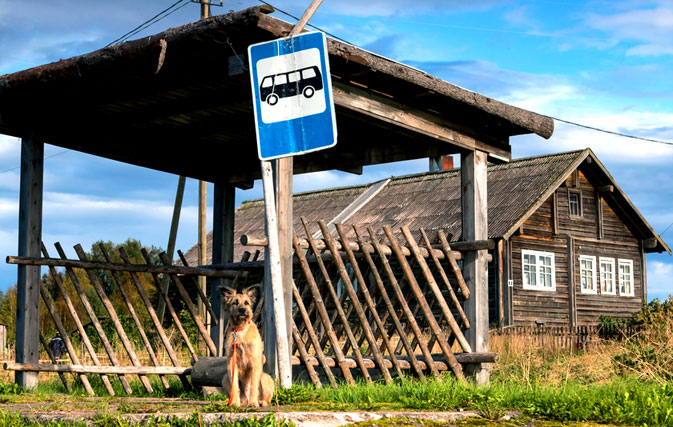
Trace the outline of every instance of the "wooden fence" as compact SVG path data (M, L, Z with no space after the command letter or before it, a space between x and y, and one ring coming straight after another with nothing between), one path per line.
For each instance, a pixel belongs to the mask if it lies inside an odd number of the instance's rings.
M450 370L459 378L463 378L462 363L497 362L497 354L472 352L464 334L470 323L461 306L470 295L458 263L462 258L461 250L486 249L489 242L462 242L451 247L445 234L437 231L431 240L423 228L414 233L404 226L395 233L388 225L378 232L353 226L350 234L338 223L332 233L324 221L313 227L302 219L304 238L294 235L293 336L292 363L304 367L311 381L318 387L325 381L335 386L339 378L353 385L356 375L369 381L378 376L387 382L407 371L423 380L427 374L437 376L441 371ZM227 278L233 288L261 282L263 277L263 261L258 260L260 252L246 252L240 262L216 268L190 268L180 252L184 266L174 266L164 253L161 257L162 265L154 265L144 250L145 264L133 264L122 248L119 254L124 263L113 263L103 247L99 248L107 262L89 261L80 245L74 246L79 260L68 259L58 242L56 248L60 258L50 258L46 248L42 248L43 258L8 257L9 263L47 266L58 295L67 307L67 314L76 325L86 352L94 366L83 366L77 351L45 285L40 286L42 298L71 358L71 365L58 365L42 336L42 342L53 363L49 365L6 364L6 369L58 372L66 387L71 389L63 373L69 372L79 377L87 392L94 394L86 374L99 374L108 392L113 395L110 377L116 375L126 393L131 393L128 376L137 375L145 390L153 391L147 375L158 375L164 387L169 387L165 375L177 375L188 389L190 368L182 365L141 281L149 277L165 302L172 321L192 359L203 356L189 337L168 293L162 293L160 274L168 275L195 324L208 356L222 354L211 338L204 321L184 283L199 276ZM129 339L129 328L136 328L152 366L143 366ZM99 278L102 271L114 279L107 285L120 293L124 304L113 305ZM107 361L99 358L84 327L87 322L92 322L97 339L104 347ZM93 306L103 307L113 326L115 337L108 337ZM226 319L220 323L199 286L195 286L212 318L211 327L224 332ZM254 312L254 320L264 329L261 298ZM110 342L121 341L125 354L124 360L119 360ZM138 314L140 310L151 319L152 330L146 332ZM159 350L166 351L172 366L162 366L156 355ZM118 313L120 309L134 321L125 331ZM56 267L65 268L69 290ZM243 239L250 245L262 245L261 239ZM84 292L83 279L96 293ZM313 238L319 228L323 238ZM150 333L159 339L150 340Z
M585 349L603 339L622 339L633 335L638 332L638 328L633 326L614 326L612 327L600 325L562 326L530 325L532 326L511 326L500 329L491 330L491 334L502 335L516 337L526 337L532 339L541 346L548 345L561 348L580 349Z

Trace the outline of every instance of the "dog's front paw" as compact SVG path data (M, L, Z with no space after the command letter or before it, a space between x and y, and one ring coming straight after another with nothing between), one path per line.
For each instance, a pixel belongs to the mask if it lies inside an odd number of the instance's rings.
M260 405L260 403L256 401L250 401L247 406L250 407L254 408L258 408Z

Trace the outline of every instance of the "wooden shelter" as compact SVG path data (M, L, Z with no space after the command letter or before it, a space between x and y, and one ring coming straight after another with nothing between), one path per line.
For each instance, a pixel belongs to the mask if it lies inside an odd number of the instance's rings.
M39 259L42 221L42 174L44 143L133 164L215 183L214 213L213 264L233 262L234 187L247 188L261 175L256 152L246 48L250 44L285 36L293 25L268 15L272 10L266 7L255 7L242 11L216 16L147 37L0 77L0 132L22 139L21 184L19 222L19 256ZM294 174L333 169L357 172L367 165L455 153L462 155L462 235L464 240L486 239L486 161L501 162L511 159L509 136L534 133L549 139L553 131L553 120L494 100L443 81L418 70L333 39L328 39L339 139L336 148L295 158ZM38 332L40 266L26 264L18 266L17 363L35 363L38 356ZM478 352L488 349L487 329L486 252L482 250L467 253L462 270L473 294L465 312L473 319L468 338ZM16 381L26 388L36 385L37 373L20 371ZM212 292L212 307L219 316L219 292ZM291 224L291 215L286 212L279 225ZM290 235L286 226L283 240L289 248ZM291 292L291 281L285 280L286 292Z
M647 303L646 253L672 251L647 222L592 151L586 150L524 158L488 167L488 238L494 240L494 246L489 252L493 261L489 269L489 324L502 327L539 325L572 327L597 324L599 316L628 317ZM346 238L356 238L351 225L379 228L386 225L396 230L405 225L418 237L418 230L424 229L431 238L442 229L453 243L461 241L460 188L460 169L389 178L375 183L294 194L295 217L303 216L309 221L326 220L328 224L341 223L348 231ZM235 240L248 243L235 245L235 258L255 244L264 244L254 236L263 236L263 201L251 200L242 203L236 212ZM184 254L189 263L196 259L196 247ZM295 229L301 230L301 222L295 219Z

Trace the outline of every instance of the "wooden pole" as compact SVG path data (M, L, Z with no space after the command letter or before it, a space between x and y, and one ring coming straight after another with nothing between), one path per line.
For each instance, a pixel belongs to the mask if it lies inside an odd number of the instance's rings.
M137 273L133 272L129 272L133 283L140 296L160 338L173 365L177 367L180 363L174 350L165 332L161 322L151 303L150 299L138 277ZM122 246L119 250L120 256L124 262L131 264L131 260ZM189 383L186 376L180 376L180 379L185 389L190 389ZM160 296L159 299L163 299Z
M207 206L207 185L206 181L199 181L198 219L198 265L202 266L207 264L206 253L207 253L206 240L206 228L207 218L206 214ZM205 306L205 299L201 296L206 293L206 277L202 276L198 276L198 286L199 292L197 308L198 306L198 314L206 325L209 325L207 312ZM202 2L202 11L204 6Z
M290 359L287 335L286 312L281 266L281 259L279 250L276 208L273 185L272 168L271 163L267 161L262 161L262 176L265 200L265 213L268 242L268 257L264 257L270 281L265 282L265 311L266 315L265 342L270 343L275 341L268 341L271 330L275 330L275 338L276 346L270 345L265 345L265 351L267 358L267 365L279 380L282 388L290 388L292 383ZM274 362L277 363L278 370L273 369ZM269 327L272 318L274 322L274 327ZM271 292L270 297L268 292L269 288Z
M96 331L97 332L112 365L118 366L119 363L113 348L108 339L101 324L90 303L77 277L72 268L66 266L66 272L76 290L84 308L92 323ZM122 374L118 374L119 379L124 391L128 394L132 394L132 390L126 377ZM62 247L58 241L54 245L61 258L66 259L67 257Z
M3 366L5 370L11 370L19 372L58 372L81 373L108 374L114 374L121 375L122 373L134 375L136 374L141 376L148 375L183 375L191 373L191 368L183 367L175 367L123 366L96 366L74 365L69 365L31 364L22 364L9 362L5 362Z
M185 182L186 180L184 176L180 176L178 182L171 224L167 249L167 253L170 258L173 259L181 209L184 194ZM162 298L158 298L156 313L161 324L163 322L166 304ZM161 288L164 293L168 293L168 289L170 282L168 275L165 275L161 282Z
M101 365L95 350L85 330L75 307L54 266L49 266L49 270L53 280L57 287L75 324L82 340L83 345L87 349L92 361L96 365ZM115 392L110 382L109 378L105 375L101 375L101 379L106 389L111 396L115 396ZM42 244L41 249L44 257L48 258L49 254L44 244ZM84 358L84 352L82 349L82 354ZM79 362L73 360L74 364Z
M125 332L118 317L115 309L101 285L98 278L93 270L88 269L86 272L90 281L109 315L112 323L120 339L125 350L134 366L140 366L140 363L134 350L132 345ZM141 375L139 378L145 389L148 393L152 393L153 389L149 380L146 376ZM84 261L88 259L81 245L77 244L74 248L80 259Z
M477 151L461 154L462 223L462 239L467 240L486 239L488 235L487 230L488 225L487 210L487 152ZM471 327L467 331L467 339L473 352L488 352L489 348L488 274L487 250L466 253L463 263L463 270L465 281L470 292L470 297L466 302L466 314L470 320ZM473 376L478 384L488 384L489 374L488 365L482 364L467 365L467 372Z
M18 250L19 256L39 257L41 240L44 144L31 137L22 139L21 152L21 170L19 204ZM16 363L37 363L39 359L39 347L40 289L41 274L39 266L20 266L18 267L17 290L16 331L15 357ZM16 373L15 380L16 384L25 389L32 389L38 386L38 375L34 372Z

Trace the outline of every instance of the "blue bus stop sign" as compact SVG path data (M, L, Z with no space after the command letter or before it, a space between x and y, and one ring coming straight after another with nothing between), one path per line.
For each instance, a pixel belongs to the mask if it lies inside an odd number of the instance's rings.
M259 159L267 160L307 153L332 147L336 144L337 135L326 41L324 34L320 32L310 32L283 39L251 45L248 49Z

